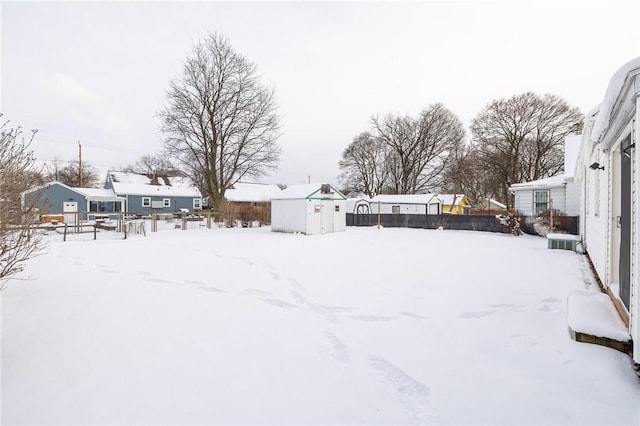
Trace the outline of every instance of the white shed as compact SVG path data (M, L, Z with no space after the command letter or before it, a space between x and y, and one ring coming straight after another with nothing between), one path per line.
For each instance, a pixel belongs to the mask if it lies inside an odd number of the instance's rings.
M298 232L306 234L321 234L344 231L346 230L346 197L338 190L329 184L304 184L289 187L271 199L271 231L276 232Z
M436 194L395 194L391 195L379 195L371 199L370 203L371 209L371 213L377 214L379 209L379 214L416 214L420 215L429 214L439 214L442 212L441 203Z

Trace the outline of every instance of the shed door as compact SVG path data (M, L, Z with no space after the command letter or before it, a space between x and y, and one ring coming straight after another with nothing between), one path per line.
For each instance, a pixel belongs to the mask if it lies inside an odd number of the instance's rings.
M321 234L334 232L334 215L335 205L334 200L324 200L323 203L322 213L321 228Z
M78 208L78 202L64 202L63 205L64 223L75 225L76 224Z
M630 155L625 154L624 150L630 146L630 136L622 143L621 156L621 203L620 232L621 236L620 241L619 271L620 289L620 298L629 311L630 309L630 277L631 243L631 162Z

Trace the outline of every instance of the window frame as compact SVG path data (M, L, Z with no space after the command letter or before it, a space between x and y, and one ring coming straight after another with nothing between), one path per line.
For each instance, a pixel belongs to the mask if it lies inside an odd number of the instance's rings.
M143 207L150 208L151 206L151 197L141 197L141 206Z
M549 210L551 198L550 189L534 189L532 195L533 207L533 211L534 215L538 214L542 211ZM542 193L546 194L545 208L538 209L538 205L543 203L538 201L537 193Z
M163 198L163 207L166 208L170 208L171 206L171 199L169 198Z

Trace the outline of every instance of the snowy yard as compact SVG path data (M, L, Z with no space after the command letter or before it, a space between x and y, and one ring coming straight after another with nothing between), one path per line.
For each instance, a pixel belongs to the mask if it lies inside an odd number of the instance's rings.
M588 287L596 291L587 264L579 254L547 248L543 238L474 232L356 228L335 235L309 236L270 233L269 228L167 230L123 240L108 240L102 232L96 241L63 241L52 235L46 254L30 261L25 272L2 292L2 424L189 424L314 425L505 424L640 425L640 385L627 356L607 348L572 341L567 330L566 298L571 290Z

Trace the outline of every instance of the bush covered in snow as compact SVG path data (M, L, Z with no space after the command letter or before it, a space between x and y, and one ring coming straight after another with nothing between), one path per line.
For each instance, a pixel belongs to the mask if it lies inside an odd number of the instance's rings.
M511 234L518 236L523 233L521 225L522 221L522 218L520 214L516 212L508 212L503 214L499 214L495 216L499 223L505 227L509 228Z
M549 209L540 212L534 219L533 226L534 231L539 235L545 237L550 233L557 232L563 233L564 232L569 232L571 221L567 215L559 210L555 209L551 210ZM551 223L551 219L553 216L553 223Z

